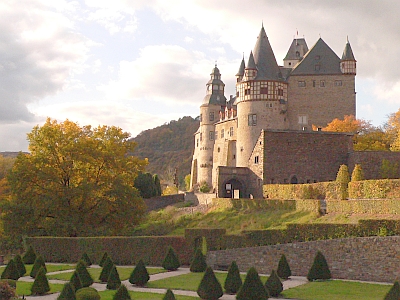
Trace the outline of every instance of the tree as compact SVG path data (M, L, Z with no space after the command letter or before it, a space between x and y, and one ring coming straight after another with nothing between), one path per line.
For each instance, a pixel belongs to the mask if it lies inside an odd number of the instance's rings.
M116 265L114 265L111 270L107 281L107 289L115 290L119 288L121 285L121 281L117 270L115 266Z
M82 288L83 286L82 287L82 282L77 271L74 271L73 275L71 277L70 282L73 286L75 291L76 291Z
M92 263L87 253L85 251L82 255L81 259L85 264L87 266L91 266L92 264Z
M339 185L339 197L343 200L347 199L348 197L348 184L350 181L350 177L347 165L341 165L339 169L337 174L336 181Z
M8 177L12 195L12 201L4 207L4 230L9 235L40 235L67 236L116 234L120 235L137 224L145 211L144 204L133 184L138 172L143 170L146 161L127 155L134 150L135 143L128 141L129 134L117 127L101 126L94 128L87 126L80 127L77 123L67 120L61 123L50 119L42 126L35 126L28 136L30 154L19 154Z
M356 164L354 168L351 176L351 180L352 182L356 181L360 181L364 180L364 176L362 168L360 164Z
M30 245L27 250L24 254L22 258L24 263L27 264L33 264L35 262L36 258L36 254L32 246Z
M270 296L277 297L283 290L283 285L275 270L272 270L272 271L265 284L265 287L268 291Z
M197 293L200 297L202 299L214 300L218 299L223 296L223 291L221 285L217 279L211 267L207 267L202 279L197 290Z
M24 276L26 272L26 268L24 264L20 255L18 254L14 257L14 261L19 272L20 276L20 277Z
M100 283L101 282L107 282L109 275L111 270L114 265L114 264L110 257L108 255L104 263L103 268L99 276Z
M89 272L87 271L85 262L81 260L77 263L76 270L75 270L79 276L80 279L83 287L88 287L93 284L93 280Z
M162 192L160 179L159 178L157 174L154 174L153 177L155 187L156 191L156 195L154 196L161 196Z
M326 280L331 278L331 274L326 260L323 254L319 251L318 251L315 258L312 266L309 271L307 278L309 281L320 280Z
M166 293L163 298L163 300L176 300L175 296L172 291L171 289L167 289Z
M31 270L30 275L33 278L35 278L39 270L43 267L43 268L46 274L47 270L44 259L40 255L36 257L35 261Z
M138 286L143 286L149 281L150 277L143 261L144 260L139 260L138 264L136 265L134 269L130 275L129 282Z
M122 283L115 294L114 293L113 300L131 300L131 296L130 296L128 291L125 285L123 284Z
M167 252L167 253L163 261L162 266L165 269L170 271L174 271L178 269L180 267L180 263L179 259L175 253L174 249L170 246L169 245Z
M286 280L287 279L292 275L290 267L284 254L283 253L279 261L277 271L277 275L281 278Z
M190 188L191 174L187 174L184 178L185 185L185 189L186 191L190 191L191 187Z
M31 288L31 293L34 295L42 295L50 291L50 289L47 277L46 276L46 270L42 267L41 267L38 272L33 284Z
M20 277L20 273L13 259L11 259L4 270L1 275L1 279L7 279L18 280Z
M108 256L108 253L106 252L105 251L99 263L99 266L103 267L106 260Z
M190 271L193 272L203 272L206 270L207 266L206 260L204 255L203 254L201 249L199 248L197 248L195 252L195 254L192 261L190 265Z
M241 300L250 300L248 299L257 300L265 300L269 298L269 296L268 291L267 291L262 283L257 271L254 267L253 267L248 270L244 283L237 294L236 299Z
M74 300L76 299L75 294L75 288L71 282L66 282L68 283L65 283L63 288L60 294L57 298L57 300Z
M396 281L385 296L384 300L399 300L400 298L400 286L398 281Z
M142 173L140 171L134 182L134 186L139 190L140 194L143 198L149 198L153 197L157 195L157 190L153 176L149 173ZM161 185L160 188L161 190Z
M390 141L390 150L393 151L400 151L400 108L397 112L390 115L388 121L386 125L386 132Z
M236 294L242 285L242 280L240 274L239 269L235 261L234 262L233 260L228 269L227 277L226 277L224 285L225 292L231 294Z
M7 200L10 195L11 191L6 177L9 171L10 170L11 170L15 160L15 158L11 157L5 157L1 155L0 156L0 200Z

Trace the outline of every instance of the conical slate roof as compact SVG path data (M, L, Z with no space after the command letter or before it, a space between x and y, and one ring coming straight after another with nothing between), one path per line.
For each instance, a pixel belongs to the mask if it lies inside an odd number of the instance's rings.
M253 54L252 52L251 52L249 57L247 69L257 69Z
M315 45L309 50L300 63L296 65L290 75L298 75L337 74L342 74L340 67L340 59L328 45L320 38Z
M293 40L291 45L288 51L284 60L298 60L304 57L302 56L307 53L309 49L308 48L307 44L304 38L298 38ZM298 55L295 53L299 53L299 55Z
M236 76L244 76L245 68L245 63L244 58L243 56L237 75L236 73Z
M355 61L355 59L352 49L348 40L347 41L347 42L344 50L342 56L342 60L350 60Z
M254 59L256 65L258 70L256 79L265 80L277 80L281 79L280 69L276 61L276 59L263 26L262 27L259 36L258 36L256 44L253 51Z
M207 82L206 86L211 86L211 94L208 94L204 97L203 101L203 105L214 104L224 106L226 105L226 98L223 93L220 89L216 90L212 89L212 86L215 85L221 86L225 86L225 85L221 79L221 74L216 64L213 69L211 75L210 73L211 79Z

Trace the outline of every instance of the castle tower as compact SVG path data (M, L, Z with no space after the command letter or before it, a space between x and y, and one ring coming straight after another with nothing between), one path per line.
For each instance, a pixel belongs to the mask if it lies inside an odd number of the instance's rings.
M354 75L356 75L356 61L350 44L347 38L347 42L345 48L343 52L341 61L340 66L340 68L343 74Z
M200 125L198 130L195 134L195 147L192 164L191 179L191 186L205 182L212 188L213 147L214 149L215 131L215 123L219 121L220 117L220 111L225 112L226 98L224 95L224 89L225 85L221 79L221 74L216 64L212 71L210 80L206 83L206 95L200 108Z
M244 66L244 61L242 61L237 77L236 89L237 119L237 137L236 150L237 158L236 162L238 167L246 167L252 151L260 134L263 129L287 129L286 115L287 95L288 84L283 80L282 75L264 28L262 27L253 51L250 54L247 66L244 69L244 74L242 77L242 70Z
M304 56L308 51L308 47L304 38L294 38L291 45L284 60L284 67L287 68L293 68L298 62L302 60Z

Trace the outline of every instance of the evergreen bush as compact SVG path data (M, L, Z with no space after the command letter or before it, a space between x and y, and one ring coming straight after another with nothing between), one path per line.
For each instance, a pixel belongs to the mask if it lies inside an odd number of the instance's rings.
M341 200L344 200L348 198L348 184L350 181L350 177L347 165L341 165L339 169L337 174L336 181L339 185L339 189L338 193Z
M352 173L351 178L351 182L357 181L361 181L364 180L364 176L362 168L360 164L355 164L355 166Z
M287 279L292 275L290 267L284 254L283 253L279 261L277 271L277 275L281 278L286 280Z
M115 294L114 293L113 300L131 300L131 297L125 285L123 284L122 283Z
M0 299L4 300L8 300L17 299L16 296L16 291L15 287L13 287L6 281L0 281Z
M76 293L76 300L99 300L101 299L99 294L96 289L95 289L91 287L84 287L86 288L79 289Z
M76 299L75 292L75 288L71 282L66 282L68 283L65 283L63 288L60 294L57 298L57 300L74 300Z
M32 295L43 295L50 291L50 289L47 277L46 276L46 270L43 268L45 267L40 267L35 277L35 278L34 282L31 288L31 291Z
M86 263L84 264L88 267L92 265L92 263L87 253L85 251L82 255L81 259L79 260L81 260Z
M107 252L104 252L104 253L99 263L99 266L104 267L104 264L107 258L108 257L109 257Z
M307 278L309 281L320 280L326 280L331 278L331 273L329 269L329 267L325 258L323 254L319 251L318 251L314 260L313 264L308 273Z
M0 281L1 282L5 282L9 284L12 288L16 288L16 284L17 282L16 280L8 279L3 279L1 280Z
M1 275L1 279L8 279L17 280L20 278L20 274L18 269L13 259L11 259L4 270Z
M83 286L82 287L82 282L77 271L74 271L73 275L71 277L70 282L73 286L75 291L76 291L82 288Z
M24 276L26 272L26 268L20 255L18 254L14 257L14 261L19 272L20 277L22 277Z
M272 270L271 274L270 275L265 284L265 287L268 291L270 296L277 297L283 290L283 285L278 276L275 270Z
M112 290L117 290L121 285L121 281L117 270L115 266L115 264L111 269L109 275L106 288Z
M251 268L250 268L247 274L244 282L242 286L239 290L237 294L236 299L241 300L250 300L248 299L257 300L265 300L269 298L269 296L268 291L267 291L262 283L260 278L255 268L253 267Z
M33 264L35 261L37 256L32 246L30 245L28 249L23 256L23 262L26 264Z
M163 300L176 300L176 299L171 289L167 289L167 291L163 298Z
M170 246L169 245L167 253L162 263L162 267L167 270L171 271L175 271L176 270L180 267L180 263L179 259L175 253L174 249Z
M83 287L88 287L93 284L93 279L89 273L86 268L85 262L81 260L80 260L77 265L76 267L76 271L78 274L81 281Z
M144 263L143 260L140 260L130 275L129 282L138 286L143 286L147 283L150 278Z
M40 268L43 267L43 268L46 274L47 270L44 259L40 256L41 255L37 256L34 262L32 269L30 273L30 276L33 278L35 278Z
M195 254L192 261L190 265L190 271L193 272L203 272L206 270L207 266L206 259L202 252L200 248L198 248L197 250L196 248Z
M241 280L239 269L235 261L234 262L233 260L228 269L228 271L226 279L224 285L225 292L229 294L236 294L242 285L242 278Z
M108 256L107 256L105 261L103 265L103 268L99 276L100 283L101 282L107 282L108 280L109 275L111 270L114 265L114 264L110 257Z
M202 279L197 290L197 294L199 295L201 299L214 300L218 299L223 296L223 291L221 285L217 279L211 267L207 267Z
M398 281L396 281L385 296L384 300L399 300L400 298L400 286Z

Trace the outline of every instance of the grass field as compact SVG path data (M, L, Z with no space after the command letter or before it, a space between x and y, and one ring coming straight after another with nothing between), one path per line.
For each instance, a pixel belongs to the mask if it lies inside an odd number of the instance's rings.
M66 270L71 270L75 269L75 265L69 264L54 264L46 263L46 265L47 273ZM32 269L33 265L25 265L27 271L25 274L25 276L29 276L30 273ZM0 274L4 271L5 267L6 266L1 266L0 269Z

